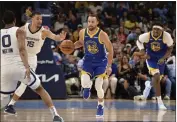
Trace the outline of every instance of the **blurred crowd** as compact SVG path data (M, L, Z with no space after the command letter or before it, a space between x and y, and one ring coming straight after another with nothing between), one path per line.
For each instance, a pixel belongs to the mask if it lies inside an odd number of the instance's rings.
M99 1L95 2L80 1L74 2L70 1L66 2L56 2L48 4L48 10L53 14L51 21L52 25L50 29L53 32L57 34L63 30L67 32L67 38L74 42L79 39L79 31L83 28L87 27L87 18L90 13L96 13L100 19L99 26L102 29L108 34L109 38L112 43L114 50L114 60L112 66L112 75L108 78L104 78L104 82L103 87L105 92L106 98L114 98L131 99L135 96L143 93L145 86L146 80L151 81L151 76L148 71L145 60L143 57L134 56L133 53L138 50L136 45L136 41L139 35L146 32L151 31L153 20L161 20L164 26L164 30L170 33L174 41L174 48L173 52L166 62L165 74L161 81L162 93L163 98L167 100L171 99L175 99L176 93L176 68L175 64L176 54L176 15L175 2L153 2L149 1L145 2L120 2L122 1L114 2L103 2ZM65 75L67 88L67 93L70 95L82 95L82 89L80 83L79 74L82 67L82 60L84 53L82 48L75 50L72 55L64 55L59 49L57 44L53 43L51 46L56 64L62 67ZM22 22L31 22L29 17L32 8L28 7L22 17ZM155 99L154 89L152 87L149 97L151 99ZM94 87L92 91L93 98L95 93Z

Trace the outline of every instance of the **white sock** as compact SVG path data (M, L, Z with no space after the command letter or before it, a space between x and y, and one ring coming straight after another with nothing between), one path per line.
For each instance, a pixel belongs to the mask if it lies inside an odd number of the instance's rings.
M146 81L145 84L145 88L143 92L144 99L145 97L147 100L147 96L148 97L152 86L151 85L150 81Z
M149 95L151 88L147 87L146 86L143 92L144 99L145 97L146 99Z
M57 112L56 108L53 106L49 108L51 113L52 113L53 117L55 116L59 116L59 114Z
M104 106L104 101L100 102L98 100L98 105L100 105Z
M12 98L8 105L9 107L9 105L13 105L17 102L13 99Z

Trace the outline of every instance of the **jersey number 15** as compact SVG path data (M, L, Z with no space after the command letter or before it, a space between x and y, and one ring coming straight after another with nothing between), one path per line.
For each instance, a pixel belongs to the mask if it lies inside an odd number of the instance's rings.
M27 41L27 46L30 47L34 47L34 42L32 41Z

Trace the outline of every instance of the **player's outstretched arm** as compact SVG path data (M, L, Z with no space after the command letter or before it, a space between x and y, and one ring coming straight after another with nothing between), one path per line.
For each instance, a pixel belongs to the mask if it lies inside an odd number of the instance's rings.
M49 30L46 29L42 31L42 38L44 41L46 37L47 39L47 37L53 40L58 41L63 41L66 37L66 33L67 32L63 31L58 35L57 35L53 33Z
M108 66L112 67L110 66L112 66L113 56L113 47L111 41L110 41L108 36L105 32L101 31L99 37L100 35L100 41L102 41L105 45L108 52Z
M20 56L24 65L26 69L26 74L29 79L30 77L30 72L28 60L28 56L25 44L25 39L26 35L25 31L21 28L19 28L18 30L17 28L16 35L18 41L18 45Z
M79 35L79 40L74 43L75 47L75 49L77 49L83 47L84 43L84 36L83 36L85 29L81 29L83 30L80 30Z

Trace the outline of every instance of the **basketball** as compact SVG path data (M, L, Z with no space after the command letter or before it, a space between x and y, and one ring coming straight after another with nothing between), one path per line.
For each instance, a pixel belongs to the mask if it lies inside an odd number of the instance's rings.
M60 50L65 54L71 54L74 50L74 43L70 40L66 40L62 41L62 42L59 46Z

